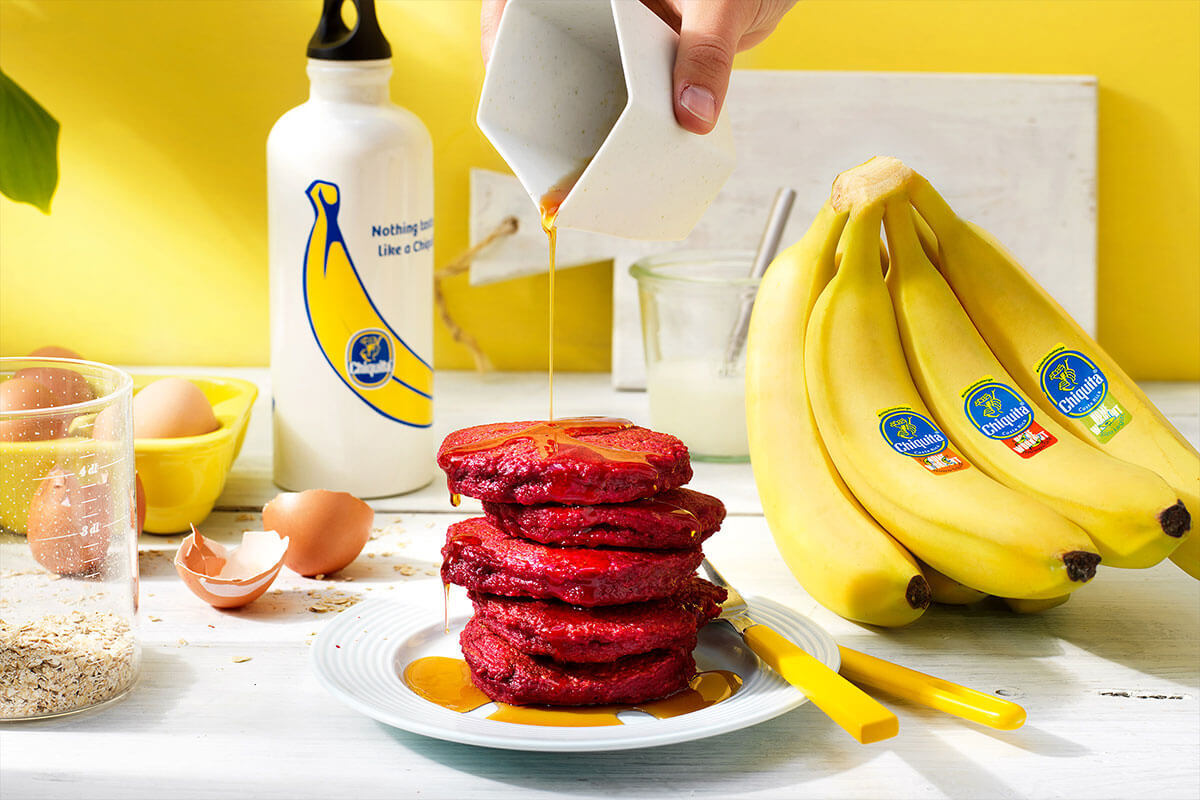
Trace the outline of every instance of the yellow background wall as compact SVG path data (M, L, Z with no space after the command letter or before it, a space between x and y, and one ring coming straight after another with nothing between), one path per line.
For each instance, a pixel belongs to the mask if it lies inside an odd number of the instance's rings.
M51 216L0 199L0 352L14 355L51 342L70 346L95 359L126 363L263 364L268 352L264 139L275 118L307 96L303 51L319 10L318 0L1 1L0 66L52 111L62 123L61 180ZM745 68L1097 74L1100 82L1099 332L1101 341L1137 378L1200 379L1200 2L1190 0L802 0L770 40L738 61ZM422 116L434 137L437 178L436 262L443 264L467 245L468 167L505 168L472 123L483 70L478 51L478 3L471 0L380 0L380 18L396 52L392 98ZM471 290L460 276L449 283L449 305L501 368L540 368L545 361L544 276ZM611 296L606 265L564 272L557 290L565 308L557 340L559 365L568 369L607 369ZM439 367L469 367L469 357L439 325L435 356Z

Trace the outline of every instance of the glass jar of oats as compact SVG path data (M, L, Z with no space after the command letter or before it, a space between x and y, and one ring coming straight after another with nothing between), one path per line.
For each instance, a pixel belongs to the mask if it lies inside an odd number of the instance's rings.
M140 653L135 632L137 601L137 510L131 410L132 380L126 373L106 365L67 358L0 358L0 720L36 719L76 712L115 700L129 690L137 677Z

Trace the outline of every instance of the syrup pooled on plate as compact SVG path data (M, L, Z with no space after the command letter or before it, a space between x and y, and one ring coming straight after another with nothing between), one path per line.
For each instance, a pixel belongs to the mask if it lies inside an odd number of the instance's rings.
M742 687L742 679L735 673L724 669L699 672L686 688L667 697L638 704L617 704L569 707L535 706L517 706L496 702L497 709L487 719L517 724L568 727L598 727L624 724L617 715L624 711L639 711L661 719L676 717L715 705L733 696ZM404 683L417 695L435 704L456 712L465 713L493 702L471 682L469 669L465 660L438 656L418 658L406 666L403 675Z
M438 656L431 656L414 660L405 668L403 676L405 684L422 698L453 711L468 712L491 701L471 682L469 670L465 660Z

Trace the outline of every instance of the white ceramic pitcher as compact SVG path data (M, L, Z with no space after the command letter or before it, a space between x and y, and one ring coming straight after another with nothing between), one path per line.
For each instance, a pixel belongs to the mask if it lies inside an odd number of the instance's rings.
M479 105L477 123L514 172L536 205L552 190L570 189L558 210L556 226L646 240L680 240L688 235L719 191L735 165L732 135L724 112L711 134L697 135L680 128L674 117L672 73L679 36L638 0L509 0L498 30Z

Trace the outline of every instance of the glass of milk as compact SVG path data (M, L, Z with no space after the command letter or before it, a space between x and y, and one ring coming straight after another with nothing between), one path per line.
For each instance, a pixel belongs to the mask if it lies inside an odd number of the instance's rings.
M694 460L734 462L748 460L744 391L745 347L730 347L740 320L752 303L760 280L749 276L754 253L748 251L681 251L647 257L633 264L630 270L638 284L652 428L675 435L687 445Z

